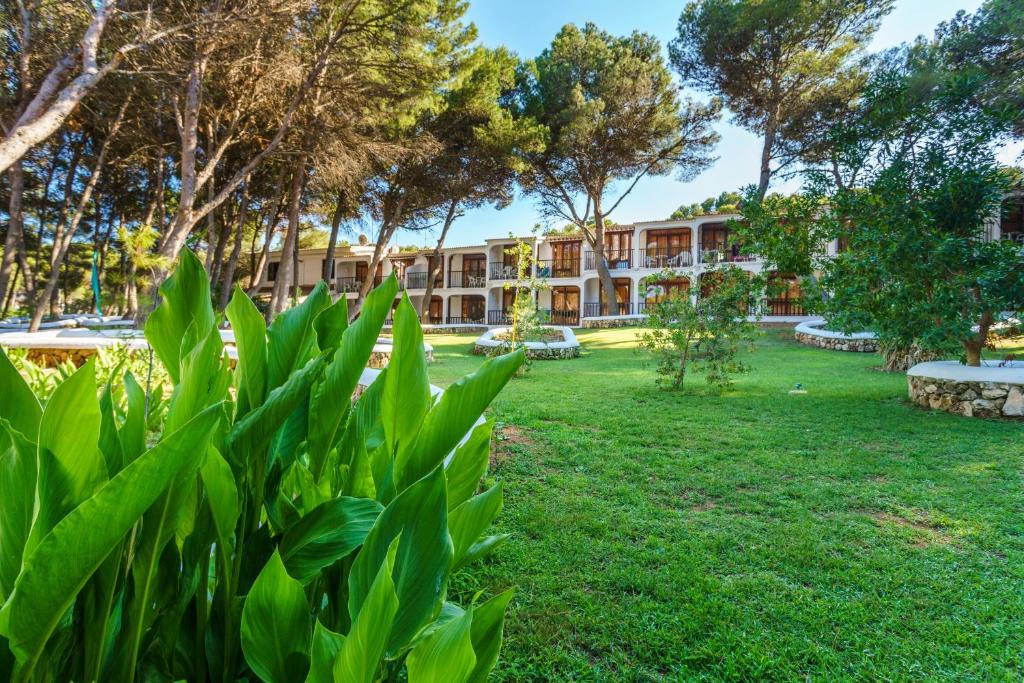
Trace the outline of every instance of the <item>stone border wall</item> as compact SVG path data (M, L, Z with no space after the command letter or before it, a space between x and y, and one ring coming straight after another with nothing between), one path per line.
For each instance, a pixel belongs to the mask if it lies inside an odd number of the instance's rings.
M545 328L561 331L564 341L560 342L528 342L524 344L527 358L534 360L559 360L575 358L580 355L580 345L571 329L563 326ZM503 341L495 339L495 335L507 332L510 328L503 327L490 329L480 336L474 344L473 353L479 355L488 355L492 353L502 352L506 345Z
M583 318L581 322L581 327L589 329L606 329L628 327L642 325L648 316L644 315L629 315L627 316L606 316Z
M824 329L825 321L810 321L799 324L795 328L794 337L799 343L823 349L849 352L868 353L875 353L880 349L876 337L871 333L856 333L852 335L846 335Z
M971 417L1024 419L1024 363L1017 362L1004 367L988 365L977 368L963 366L954 361L920 363L908 371L908 395L913 402L925 408Z

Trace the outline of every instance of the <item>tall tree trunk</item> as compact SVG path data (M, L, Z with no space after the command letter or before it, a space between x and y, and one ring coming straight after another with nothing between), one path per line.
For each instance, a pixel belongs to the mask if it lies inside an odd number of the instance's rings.
M74 215L58 240L55 236L54 252L52 260L53 265L42 293L36 300L29 328L30 332L38 331L44 314L43 303L50 300L56 294L60 273L60 265L65 259L73 237L79 225L101 175L111 140L115 137L122 123L131 99L130 95L125 99L100 148L92 172L83 192Z
M778 122L778 114L773 110L769 115L766 125L765 134L761 157L758 187L758 200L762 200L767 192L772 174L771 165L772 151L777 134Z
M13 281L11 277L11 272L18 255L24 251L23 218L22 202L24 187L24 172L22 162L19 160L12 165L8 172L10 191L8 211L8 229L4 245L4 251L0 268L0 301L5 301L9 285L13 290Z
M458 199L452 199L449 203L448 210L437 242L430 259L432 266L428 275L425 292L421 303L419 313L422 323L429 323L429 306L433 293L435 280L442 268L441 251L448 232L457 215Z
M305 154L300 154L298 159L293 166L288 201L288 225L281 253L281 257L271 296L271 301L267 316L269 321L277 314L285 309L288 299L292 282L294 265L294 254L297 248L299 225L300 200L304 181Z
M594 242L592 246L595 256L596 267L598 272L601 289L603 291L607 306L608 315L618 315L619 311L615 288L605 257L604 223L605 219L601 211L600 197L595 197L594 202L594 216L595 220L594 233Z
M345 209L346 205L344 192L339 191L336 200L336 207L332 218L331 229L327 246L322 272L322 279L329 284L333 288L335 285L333 275L333 265L337 240L341 222L344 217Z
M221 287L219 309L224 310L229 302L234 279L234 275L242 248L244 230L247 218L249 200L248 193L248 184L244 184L243 188L240 206L239 208L232 250L224 270Z
M219 230L217 231L216 246L210 272L211 285L220 282L223 265L224 253L231 235L235 217L238 213L234 210L234 206L229 204L225 206L221 212L221 218Z
M981 355L987 343L989 331L995 319L994 315L990 311L986 311L980 316L978 332L971 338L962 342L962 346L965 352L966 365L974 367L980 366L981 360Z
M251 297L256 294L268 260L271 244L276 232L278 223L280 219L282 185L284 178L283 172L279 175L274 189L272 210L268 213L268 219L263 243L258 260L252 265L249 285L247 294ZM256 237L254 233L254 241Z

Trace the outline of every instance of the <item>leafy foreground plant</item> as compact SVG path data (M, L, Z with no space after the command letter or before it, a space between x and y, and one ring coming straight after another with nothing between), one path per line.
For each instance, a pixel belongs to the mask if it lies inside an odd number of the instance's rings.
M500 485L475 495L486 468L492 423L475 425L484 409L523 361L522 352L490 360L434 400L429 390L419 321L406 297L396 309L392 364L352 402L363 370L398 289L393 276L369 295L358 319L349 326L345 298L333 304L322 282L302 304L282 314L268 328L252 302L237 288L226 312L236 336L238 362L232 370L225 356L202 265L186 251L174 275L161 286L162 302L146 324L146 336L174 385L162 421L147 435L147 395L130 371L107 382L98 395L92 361L60 383L43 407L5 355L0 354L0 608L0 679L19 681L311 681L483 681L497 660L509 591L466 609L445 600L450 575L491 551L504 537L483 535L503 504ZM114 384L124 384L123 400L115 400Z

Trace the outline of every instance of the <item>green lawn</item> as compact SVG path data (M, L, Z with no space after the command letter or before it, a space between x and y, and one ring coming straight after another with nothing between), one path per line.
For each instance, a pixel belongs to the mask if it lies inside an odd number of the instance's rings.
M750 359L755 369L724 394L714 396L697 377L690 394L655 390L652 371L634 351L634 330L582 331L583 355L578 360L535 363L528 377L514 379L490 409L501 427L491 476L505 486L505 506L498 527L513 536L487 563L461 573L451 588L461 599L515 585L498 680L936 680L1018 680L1024 673L1024 425L925 412L908 404L904 376L876 372L877 356L813 350L790 341L788 331L767 331ZM432 382L443 386L480 365L468 336L430 336L436 358L430 369ZM797 381L808 395L787 394Z

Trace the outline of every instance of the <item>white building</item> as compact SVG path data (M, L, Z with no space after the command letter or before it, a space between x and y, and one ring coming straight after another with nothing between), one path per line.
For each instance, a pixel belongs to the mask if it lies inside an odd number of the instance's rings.
M594 254L580 234L487 239L483 245L443 248L441 268L429 304L431 324L506 324L514 293L505 285L516 279L515 257L504 252L519 240L530 242L537 260L537 276L545 280L549 288L538 293L538 308L548 314L552 323L576 326L609 313L601 290ZM644 222L607 229L605 254L616 288L620 316L643 314L645 305L672 291L688 291L694 296L714 285L703 274L712 266L727 262L753 273L762 273L764 263L756 256L745 255L730 244L727 220L740 217L736 214L717 214L682 220ZM389 252L376 270L376 284L393 271L417 308L425 294L432 250ZM332 291L356 299L372 258L374 245L340 246L336 251ZM773 273L769 276L785 286L770 298L763 298L760 312L767 322L781 322L804 319L797 278L783 273ZM989 227L991 238L1024 241L1024 214L1019 196L1004 216ZM326 249L301 250L298 283L305 292L321 279ZM273 252L260 288L264 293L271 290L281 253ZM672 275L651 288L640 283L643 279L670 269ZM843 245L833 242L828 249L833 254Z

